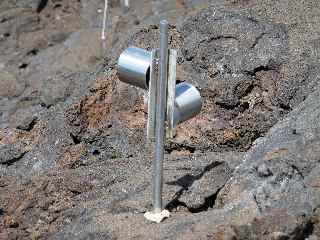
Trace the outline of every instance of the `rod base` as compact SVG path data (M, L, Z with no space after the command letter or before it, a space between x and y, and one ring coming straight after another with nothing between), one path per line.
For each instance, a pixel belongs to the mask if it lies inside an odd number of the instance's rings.
M144 215L144 217L148 220L153 222L160 223L165 219L170 217L170 212L167 210L165 209L160 212L146 212Z

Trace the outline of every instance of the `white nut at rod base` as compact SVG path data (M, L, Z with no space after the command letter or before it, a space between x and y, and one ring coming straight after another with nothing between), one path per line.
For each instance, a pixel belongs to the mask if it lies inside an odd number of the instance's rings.
M160 223L165 219L170 217L170 212L167 210L165 209L160 212L146 212L144 215L144 217L148 220L153 222Z

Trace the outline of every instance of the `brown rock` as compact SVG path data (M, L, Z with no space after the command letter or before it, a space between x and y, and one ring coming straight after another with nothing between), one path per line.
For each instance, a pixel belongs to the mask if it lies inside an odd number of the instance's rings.
M20 225L19 224L15 218L11 216L6 216L4 219L4 225L8 228L16 228Z

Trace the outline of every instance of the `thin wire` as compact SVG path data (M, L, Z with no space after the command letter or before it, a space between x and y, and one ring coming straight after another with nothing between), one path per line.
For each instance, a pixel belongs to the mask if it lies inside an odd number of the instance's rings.
M101 39L104 40L106 39L106 33L105 35L106 27L107 16L108 4L108 0L105 0L104 12L103 19L103 24L101 36Z

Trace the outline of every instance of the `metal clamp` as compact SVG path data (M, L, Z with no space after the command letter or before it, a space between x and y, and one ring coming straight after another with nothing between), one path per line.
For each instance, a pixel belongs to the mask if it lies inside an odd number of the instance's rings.
M126 49L120 56L118 60L118 77L121 81L148 91L148 120L147 133L148 139L154 138L155 129L156 97L157 88L156 84L159 76L159 50L155 49L150 52L143 49L134 47L133 46ZM169 48L168 63L167 98L166 110L167 109L166 116L168 135L172 139L174 130L177 125L194 117L201 111L202 103L200 92L191 84L184 82L176 85L176 69L177 51Z

